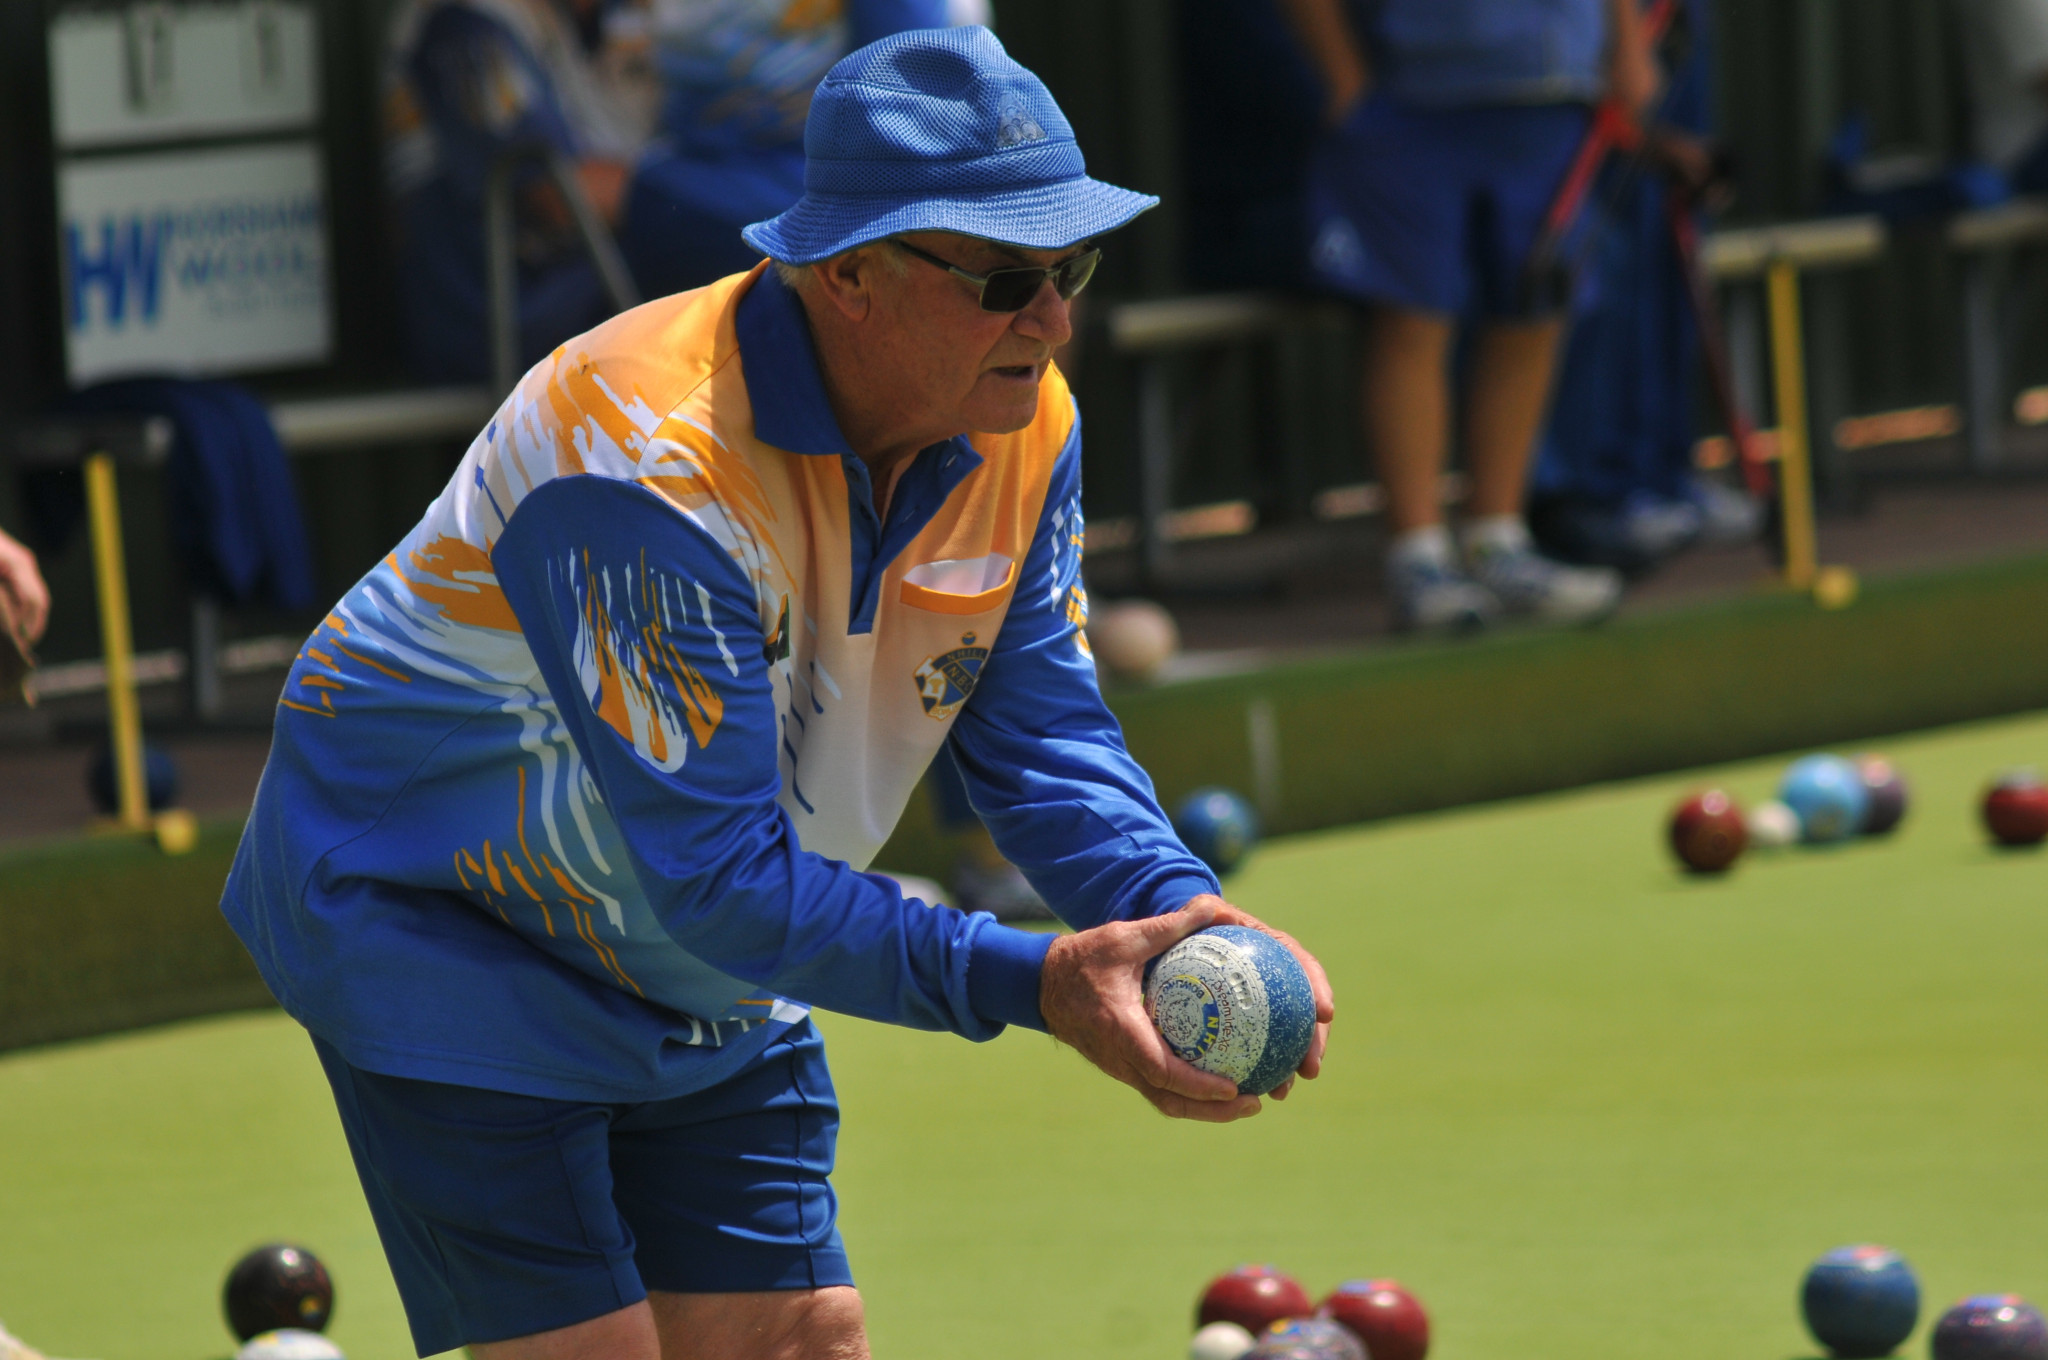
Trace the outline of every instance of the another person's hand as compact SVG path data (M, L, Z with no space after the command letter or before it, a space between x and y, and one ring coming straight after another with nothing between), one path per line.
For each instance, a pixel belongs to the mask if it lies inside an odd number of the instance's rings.
M1143 973L1147 963L1178 941L1212 924L1240 924L1265 931L1289 946L1308 970L1317 999L1318 1031L1300 1071L1311 1078L1319 1071L1327 1026L1334 1013L1329 988L1319 964L1290 939L1212 895L1202 895L1176 912L1144 920L1111 923L1056 940L1048 954L1041 982L1041 1010L1054 1036L1072 1046L1107 1074L1129 1085L1168 1116L1222 1123L1256 1114L1262 1106L1257 1097L1239 1095L1230 1079L1202 1072L1176 1055L1152 1023L1143 1002ZM1292 1079L1274 1094L1283 1099Z
M576 167L577 177L585 194L602 219L609 225L616 226L622 216L633 168L619 161L592 158L580 161Z
M26 642L33 643L41 638L48 621L50 596L32 551L0 530L0 588L7 596L16 627Z
M1333 127L1342 126L1356 107L1369 95L1371 88L1370 72L1361 62L1354 67L1346 66L1331 74L1325 114L1328 124Z
M1654 54L1637 33L1615 43L1608 62L1607 95L1618 102L1639 121L1652 110L1662 92L1663 74Z

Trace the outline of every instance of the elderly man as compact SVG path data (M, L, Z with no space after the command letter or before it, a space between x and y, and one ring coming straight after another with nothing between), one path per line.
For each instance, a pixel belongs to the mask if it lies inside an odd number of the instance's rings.
M906 32L852 53L831 71L809 113L807 195L747 237L776 263L638 309L570 342L525 376L414 532L340 603L303 649L282 697L273 751L224 904L281 1002L312 1031L422 1355L468 1343L483 1357L865 1356L867 1346L829 1185L838 1110L810 1006L985 1040L1010 1023L1049 1031L1170 1115L1225 1122L1259 1105L1173 1056L1143 1014L1142 966L1176 939L1238 914L1174 837L1096 692L1082 634L1078 416L1051 358L1098 257L1087 243L1157 202L1092 180L1054 101L983 29ZM891 881L862 873L941 743L948 741L997 840L1077 933L1054 939L903 897ZM1332 1011L1322 971L1305 955L1325 1025ZM1300 1075L1320 1067L1321 1028Z

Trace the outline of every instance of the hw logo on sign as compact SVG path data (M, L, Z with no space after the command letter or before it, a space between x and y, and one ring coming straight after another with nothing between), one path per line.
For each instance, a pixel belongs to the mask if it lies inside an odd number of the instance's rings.
M102 218L98 224L96 245L88 243L88 233L78 222L67 222L64 231L64 267L68 284L70 325L79 330L88 326L89 300L96 293L102 300L101 316L108 327L119 328L126 324L132 304L137 321L154 324L158 316L165 243L172 225L167 214L152 217Z

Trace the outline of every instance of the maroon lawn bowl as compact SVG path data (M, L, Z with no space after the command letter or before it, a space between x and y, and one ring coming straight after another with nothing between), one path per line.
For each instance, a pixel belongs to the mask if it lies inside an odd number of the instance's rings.
M1971 1296L1952 1307L1939 1319L1932 1333L1930 1347L1933 1360L2048 1360L2048 1322L2040 1311L2015 1294Z
M1372 1360L1424 1360L1429 1346L1429 1320L1420 1302L1397 1282L1388 1278L1346 1281L1323 1300L1316 1315L1340 1323L1360 1338Z
M1706 875L1724 872L1740 857L1748 843L1747 826L1739 808L1724 791L1711 789L1686 799L1673 813L1668 829L1671 849L1690 872Z
M2033 771L2017 771L2002 777L1987 791L1982 804L1982 816L1987 830L1999 844L2010 847L2034 846L2048 838L2048 788Z
M1270 1265L1243 1264L1208 1284L1198 1304L1197 1328L1219 1321L1234 1322L1258 1338L1279 1320L1312 1315L1313 1304L1303 1287L1294 1279Z

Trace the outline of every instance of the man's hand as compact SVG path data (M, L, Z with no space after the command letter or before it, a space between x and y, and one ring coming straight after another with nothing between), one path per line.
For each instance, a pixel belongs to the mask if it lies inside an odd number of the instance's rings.
M1606 94L1640 122L1656 103L1662 90L1663 75L1641 19L1639 0L1610 0L1610 38Z
M1299 1074L1312 1078L1319 1072L1327 1027L1334 1013L1329 986L1320 965L1283 933L1275 931L1213 895L1204 894L1172 914L1131 922L1114 922L1056 940L1046 958L1041 984L1040 1008L1054 1037L1071 1045L1105 1073L1131 1086L1168 1116L1223 1123L1258 1113L1259 1098L1239 1095L1230 1079L1201 1071L1175 1055L1151 1021L1144 1005L1142 983L1145 964L1185 937L1214 924L1239 924L1266 932L1288 946L1308 971L1317 1001L1318 1030ZM1293 1078L1273 1093L1284 1099Z
M14 628L23 644L32 644L41 638L47 622L50 604L49 592L39 571L35 556L27 547L0 531L0 592L8 596Z
M1371 68L1339 0L1282 0L1282 8L1304 52L1316 67L1326 89L1325 118L1330 126L1341 126L1353 108L1370 92Z

